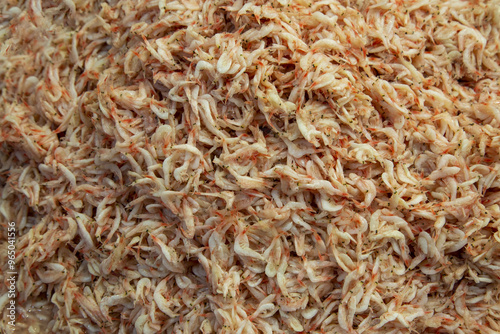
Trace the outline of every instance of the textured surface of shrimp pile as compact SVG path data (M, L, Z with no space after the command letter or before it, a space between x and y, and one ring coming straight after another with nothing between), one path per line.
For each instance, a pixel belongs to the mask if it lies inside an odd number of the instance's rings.
M500 6L498 1L291 1L111 0L17 1L3 0L0 19L0 216L3 233L11 220L17 223L17 329L35 333L496 333L500 332L500 64ZM0 264L7 261L6 231L0 242ZM0 310L8 303L5 284L0 286ZM7 331L6 310L0 327Z

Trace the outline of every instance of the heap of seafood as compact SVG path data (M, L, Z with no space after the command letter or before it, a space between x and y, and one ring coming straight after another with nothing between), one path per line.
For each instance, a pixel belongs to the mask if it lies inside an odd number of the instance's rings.
M424 1L200 0L112 0L105 2L89 0L27 1L4 1L0 6L0 225L16 222L17 330L38 333L496 333L500 332L500 1L428 0ZM0 263L7 263L7 239L3 232L0 241ZM5 286L0 284L0 310L8 303Z

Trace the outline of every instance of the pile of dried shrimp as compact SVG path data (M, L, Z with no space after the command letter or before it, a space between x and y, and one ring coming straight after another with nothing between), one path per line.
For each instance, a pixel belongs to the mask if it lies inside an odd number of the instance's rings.
M16 222L17 330L32 333L471 333L498 333L500 329L500 1L307 0L238 1L224 0L110 0L106 2L90 0L3 0L0 6L0 222L2 226L0 263L7 263L6 225ZM0 286L0 310L9 302L4 284ZM9 330L4 310L2 329Z

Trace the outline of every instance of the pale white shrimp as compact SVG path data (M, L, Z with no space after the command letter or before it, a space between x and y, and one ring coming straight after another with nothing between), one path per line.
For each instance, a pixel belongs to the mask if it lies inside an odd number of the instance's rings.
M121 259L126 256L126 251L124 251L125 247L125 243L124 238L119 238L115 243L113 252L103 261L101 262L100 267L100 272L105 275L110 275L111 271L115 270L120 263Z
M75 302L85 311L85 313L97 323L99 324L105 321L109 321L110 319L104 315L102 313L99 307L94 298L90 295L86 296L78 292L75 292L74 295Z
M136 332L142 334L144 333L144 329L146 324L149 320L149 315L147 314L143 314L139 316L136 318L134 325Z
M428 177L429 179L434 181L435 180L444 178L456 175L457 174L461 171L461 167L444 167L444 168L432 172Z
M94 242L87 228L84 223L85 222L83 221L88 222L88 217L87 217L83 215L75 215L75 220L78 226L78 231L80 235L82 238L82 242L85 243L87 248L90 249L95 248Z
M167 287L167 283L169 280L169 278L165 278L159 283L155 289L154 294L154 299L158 307L162 312L171 317L175 317L179 315L178 314L173 312L171 308L173 301L170 300Z
M424 231L419 234L418 240L418 244L423 253L430 256L431 257L435 257L439 255L439 252L436 246L434 241L428 233Z
M298 127L305 139L316 147L319 147L320 143L319 144L318 138L322 138L322 133L315 128L313 121L312 123L312 118L309 113L310 108L311 109L315 107L312 105L308 105L310 106L297 110L296 114Z
M63 172L64 175L68 180L72 186L72 187L76 187L76 178L72 172L66 167L63 164L59 163L58 165L59 169Z
M152 240L159 246L163 255L166 260L167 264L166 265L168 269L174 272L178 272L179 273L183 271L182 265L179 262L179 257L175 249L167 245L159 238L153 235L151 235Z
M146 293L147 295L152 286L151 281L149 278L143 277L138 281L135 294L136 294L136 298L141 299L145 302L145 298L144 289L146 289Z
M36 272L41 281L45 283L56 283L61 280L65 278L67 272L65 267L61 264L57 263L48 263L44 265L47 269L42 271L42 270L37 269Z
M235 239L234 248L235 253L242 256L245 256L257 259L257 260L264 261L264 260L263 256L249 247L249 240L247 234L247 230L245 229L241 231L240 231L236 237Z

